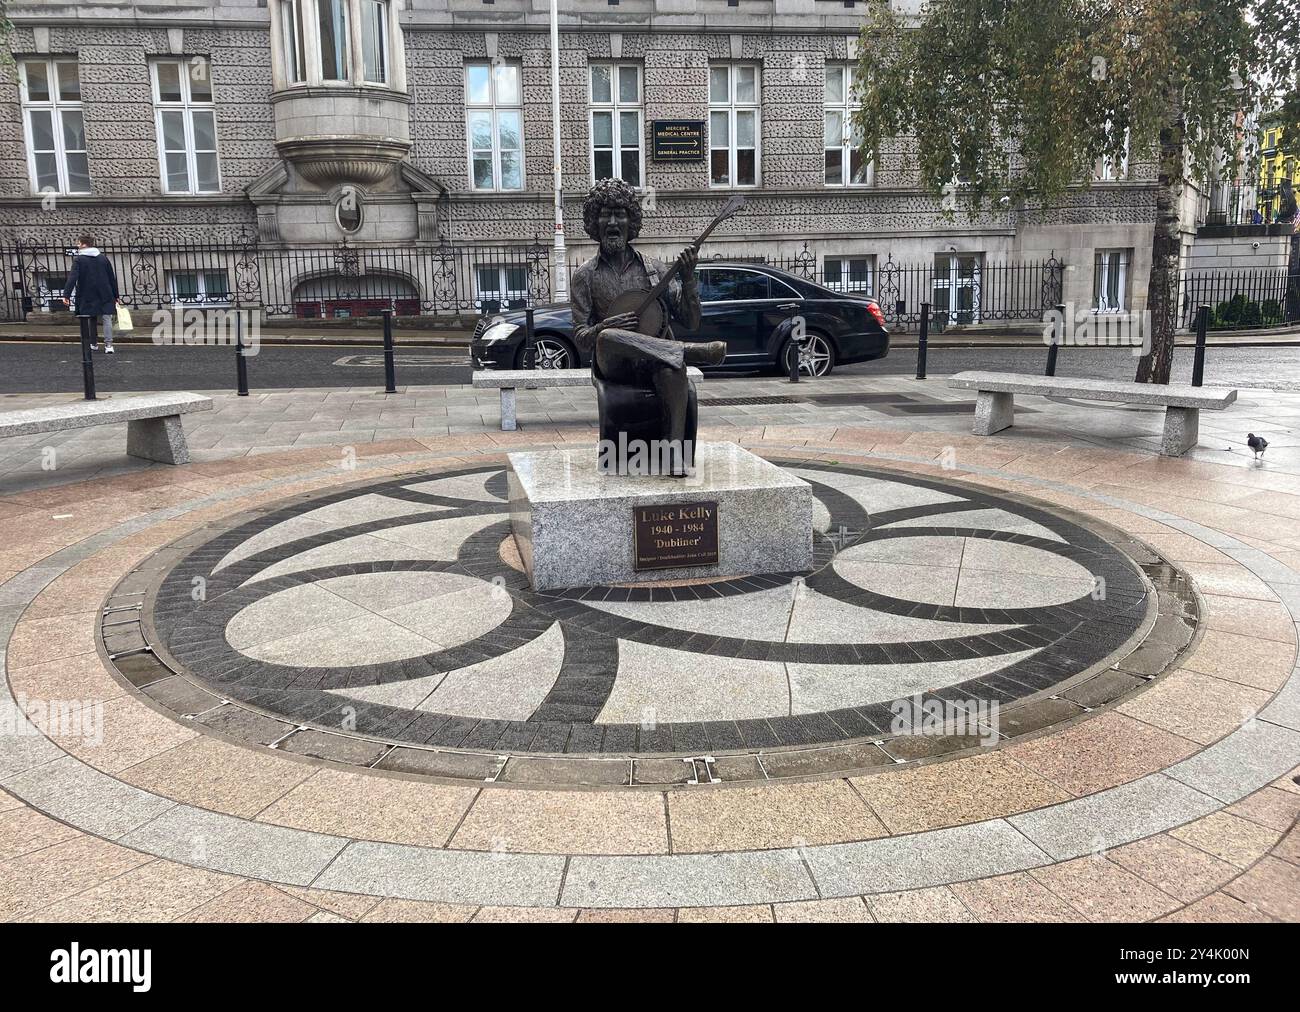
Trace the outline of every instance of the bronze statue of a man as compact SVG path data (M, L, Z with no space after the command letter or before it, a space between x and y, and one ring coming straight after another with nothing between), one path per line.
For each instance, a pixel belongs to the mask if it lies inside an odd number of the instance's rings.
M598 382L652 391L658 398L660 439L679 445L694 439L694 431L688 432L689 385L686 365L720 364L726 356L726 342L684 342L674 339L670 319L691 331L699 326L700 314L695 247L687 247L678 257L679 272L658 300L664 312L647 314L645 322L634 313L613 311L614 302L627 293L648 293L670 272L667 264L637 252L631 244L641 232L642 210L635 189L620 179L601 179L591 189L583 205L584 231L601 246L597 255L576 270L571 280L571 304L575 341L593 361L593 378ZM602 433L626 430L619 417L602 418ZM663 322L654 333L644 333L650 316L656 316ZM685 465L672 467L672 474L685 474Z

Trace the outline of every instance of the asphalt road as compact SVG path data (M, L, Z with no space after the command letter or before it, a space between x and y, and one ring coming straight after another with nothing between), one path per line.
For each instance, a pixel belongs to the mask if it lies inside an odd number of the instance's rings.
M231 348L140 345L122 345L112 358L97 352L93 360L98 391L189 390L235 389L236 379L235 354ZM351 346L264 346L248 361L251 388L384 386L381 350ZM0 341L0 393L78 392L83 388L79 345ZM1300 390L1300 347L1258 347L1222 346L1208 351L1205 378L1207 384ZM1001 348L961 348L936 346L929 349L928 375L939 376L970 369L1042 373L1046 357L1045 347ZM415 348L397 352L396 371L398 386L467 383L471 377L464 350ZM1132 380L1136 361L1126 349L1065 349L1060 352L1057 374ZM916 350L899 348L885 360L838 368L839 375L908 375L915 372ZM1175 380L1190 380L1192 349L1178 348L1175 361ZM724 380L725 373L710 378Z

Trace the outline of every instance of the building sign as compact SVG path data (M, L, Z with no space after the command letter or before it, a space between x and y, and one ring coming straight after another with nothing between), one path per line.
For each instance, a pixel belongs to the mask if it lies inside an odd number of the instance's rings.
M634 507L634 553L635 571L717 565L719 560L718 507L716 502L695 503L640 507Z
M686 163L705 161L705 124L703 120L653 120L652 125L652 157L653 161Z

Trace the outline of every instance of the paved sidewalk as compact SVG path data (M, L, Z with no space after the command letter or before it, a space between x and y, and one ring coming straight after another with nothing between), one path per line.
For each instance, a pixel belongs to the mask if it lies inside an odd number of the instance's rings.
M275 390L240 399L227 390L204 391L215 399L214 411L186 420L187 437L196 462L311 448L344 448L410 438L435 447L464 436L476 447L503 446L522 439L533 441L594 439L595 393L588 387L517 391L519 435L499 432L499 394L466 386L406 387L389 396L372 388ZM763 428L811 425L828 434L845 425L899 433L926 432L970 435L974 401L969 392L950 390L942 376L921 381L906 377L833 376L793 385L779 378L736 378L700 386L701 427L744 434ZM1236 404L1224 412L1201 412L1201 443L1186 459L1260 469L1263 474L1300 471L1300 393L1243 389ZM1018 396L1015 427L999 434L999 444L1031 446L1042 440L1062 441L1075 447L1153 453L1159 449L1164 409ZM139 469L147 464L123 456L124 436L113 427L100 427L0 441L0 489L31 487ZM0 395L0 410L73 400L73 395ZM1260 464L1245 445L1247 432L1262 434L1271 444ZM58 470L49 470L47 447L55 450Z
M823 541L864 509L887 518L865 546L834 542L839 555L804 587L682 588L656 597L545 603L527 596L502 532L505 450L590 445L595 407L588 391L527 393L520 432L498 431L495 400L466 387L290 391L219 402L191 432L197 462L173 469L125 458L121 427L0 441L0 713L32 715L0 726L0 918L14 920L677 921L1300 921L1300 683L1295 616L1300 615L1300 395L1246 390L1231 410L1202 415L1202 446L1184 460L1155 457L1162 414L1023 397L1015 427L988 439L970 435L970 402L936 381L845 378L791 388L776 379L703 385L702 439L734 439L817 483ZM1140 601L1196 630L1171 641L1158 633L1127 658L1092 666L1079 648L1017 678L1064 677L1068 684L1034 692L988 746L954 735L901 744L845 722L910 672L919 693L1038 647L1030 635L1062 633L1059 595L1079 580L1077 559L1144 555L1166 590L1116 594L1101 622L1128 630L1125 603ZM522 719L522 705L574 707L568 692L599 691L624 725L649 698L683 726L681 741L628 740L625 758L569 754L510 766L564 722ZM32 706L62 701L100 707L99 735L46 722ZM996 622L953 639L899 632L907 623ZM727 745L726 732L766 720L775 737ZM837 749L807 749L784 738L823 741L826 718L849 740ZM338 699L334 715L293 710L307 691ZM1273 441L1262 464L1240 446L1248 427ZM157 667L172 649L186 656L197 680ZM347 652L383 648L382 672ZM665 654L691 651L709 658L662 667ZM245 696L213 695L224 671ZM4 397L0 407L48 403L56 397ZM529 722L531 737L510 744L507 732ZM709 690L738 676L736 693Z

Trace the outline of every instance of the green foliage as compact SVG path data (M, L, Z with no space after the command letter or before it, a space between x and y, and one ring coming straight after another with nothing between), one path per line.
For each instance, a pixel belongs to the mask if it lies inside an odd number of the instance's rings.
M1283 307L1278 299L1268 299L1261 302L1250 299L1243 293L1235 293L1229 300L1221 302L1211 311L1207 324L1208 330L1225 330L1274 326L1283 323Z
M1005 195L1028 206L1047 206L1071 185L1088 181L1099 157L1121 158L1126 130L1135 159L1157 150L1162 138L1185 147L1196 170L1206 174L1216 162L1235 162L1242 154L1240 110L1281 103L1291 136L1300 138L1300 0L1052 0L927 0L918 19L899 14L883 1L872 4L861 32L860 112L856 119L869 152L895 136L914 137L922 185L937 195L960 176L960 195L977 206Z

